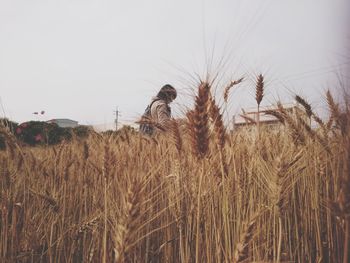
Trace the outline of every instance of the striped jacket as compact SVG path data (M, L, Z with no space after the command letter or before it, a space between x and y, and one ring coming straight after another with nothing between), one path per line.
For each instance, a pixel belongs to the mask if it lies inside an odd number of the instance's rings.
M170 120L171 116L171 110L169 106L165 101L160 99L156 97L152 98L152 100L153 101L154 101L151 107L151 116L152 120L156 122L162 126L165 127L168 125L168 121Z

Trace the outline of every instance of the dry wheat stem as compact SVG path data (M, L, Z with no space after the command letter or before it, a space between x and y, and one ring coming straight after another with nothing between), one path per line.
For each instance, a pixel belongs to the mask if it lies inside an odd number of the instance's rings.
M224 102L226 103L228 102L228 98L230 90L235 86L239 84L243 81L244 78L243 77L237 80L231 81L224 89L224 96L223 94Z

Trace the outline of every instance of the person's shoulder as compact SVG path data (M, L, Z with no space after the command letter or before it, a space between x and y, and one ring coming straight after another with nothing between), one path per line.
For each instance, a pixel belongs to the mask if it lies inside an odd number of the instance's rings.
M165 106L167 105L165 101L161 99L158 99L154 100L154 101L152 105L152 107Z

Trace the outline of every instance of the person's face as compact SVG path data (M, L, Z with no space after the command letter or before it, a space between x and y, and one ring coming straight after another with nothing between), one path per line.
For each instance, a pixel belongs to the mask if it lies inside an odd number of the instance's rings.
M176 94L172 93L170 95L170 102L174 101L176 98Z
M170 103L176 99L176 95L174 94L170 94L169 99L169 103Z
M174 94L169 94L169 96L167 96L167 102L170 103L174 101L176 97Z

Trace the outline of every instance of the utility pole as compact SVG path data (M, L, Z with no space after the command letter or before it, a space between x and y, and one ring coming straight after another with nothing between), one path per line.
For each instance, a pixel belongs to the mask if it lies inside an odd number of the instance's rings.
M118 118L120 115L120 110L119 112L118 107L116 107L116 111L114 111L115 115L115 128L116 132L118 128Z

